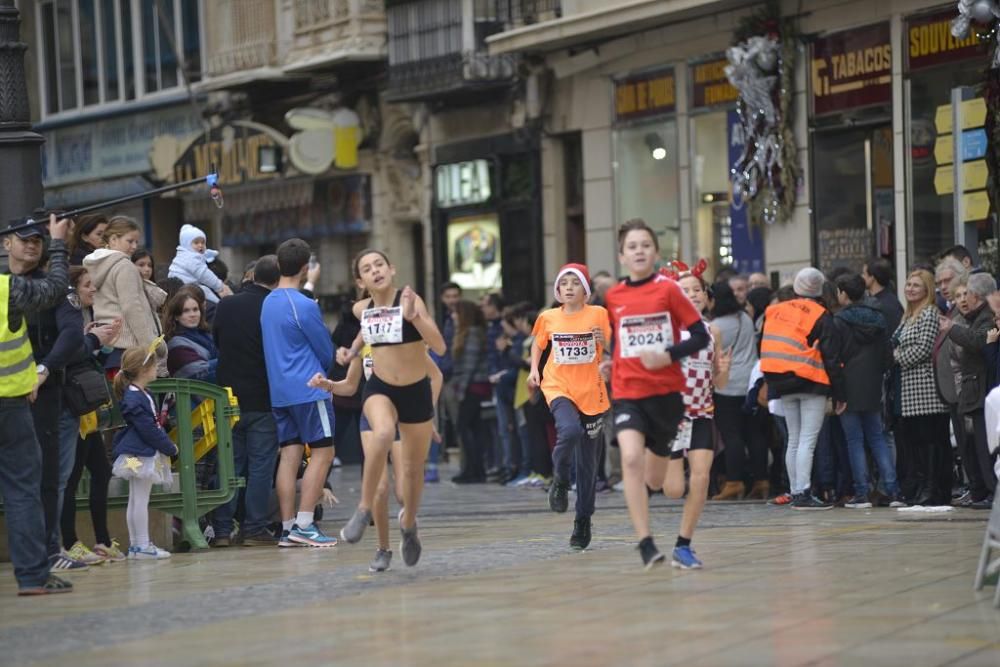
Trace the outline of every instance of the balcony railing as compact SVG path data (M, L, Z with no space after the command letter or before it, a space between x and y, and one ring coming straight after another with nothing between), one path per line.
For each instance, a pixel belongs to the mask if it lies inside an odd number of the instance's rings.
M275 0L213 0L205 3L206 48L207 62L205 70L206 78L217 77L276 65L276 25Z
M562 17L562 0L497 0L497 8L501 18L512 28L538 23Z
M285 69L292 70L319 67L340 61L377 60L386 58L386 21L384 0L294 0L291 43L285 62Z
M515 56L490 56L481 52L469 53L459 53L390 66L386 99L395 102L425 100L447 97L451 95L504 86L513 81L517 74L517 62Z

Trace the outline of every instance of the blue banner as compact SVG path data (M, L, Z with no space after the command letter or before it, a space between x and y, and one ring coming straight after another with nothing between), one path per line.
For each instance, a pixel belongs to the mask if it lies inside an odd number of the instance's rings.
M764 244L760 229L749 224L748 209L744 202L736 202L740 208L734 207L731 196L730 210L733 268L741 273L764 272ZM728 166L730 171L741 157L744 147L743 129L739 122L739 116L735 110L730 110L727 115L727 135L729 150Z

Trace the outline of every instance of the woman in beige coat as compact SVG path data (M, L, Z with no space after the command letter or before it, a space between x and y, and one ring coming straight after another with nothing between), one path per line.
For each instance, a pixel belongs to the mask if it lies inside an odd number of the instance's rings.
M166 297L165 293L154 285L144 280L131 259L139 244L139 226L132 220L122 216L116 216L111 218L104 232L105 248L98 249L84 258L83 265L88 271L97 290L94 301L94 321L109 322L121 317L122 323L121 331L115 342L115 352L111 354L105 364L107 368L119 368L121 354L125 349L135 346L148 346L162 332L156 310Z

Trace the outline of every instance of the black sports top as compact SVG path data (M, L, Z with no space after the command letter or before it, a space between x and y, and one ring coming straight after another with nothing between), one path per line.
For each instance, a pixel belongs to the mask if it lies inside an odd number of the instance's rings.
M397 289L392 306L378 307L374 305L374 298L370 299L361 317L361 328L364 341L372 347L403 344L422 341L422 336L415 326L402 316L401 299L401 292Z

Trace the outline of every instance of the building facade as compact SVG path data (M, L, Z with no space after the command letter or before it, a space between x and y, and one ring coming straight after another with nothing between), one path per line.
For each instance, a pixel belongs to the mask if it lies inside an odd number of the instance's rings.
M615 230L626 219L643 216L657 230L664 259L707 260L712 270L766 271L775 284L785 282L803 265L858 268L872 255L890 259L901 282L907 268L961 242L997 271L997 226L989 161L993 150L984 99L988 52L975 36L956 40L948 31L955 4L923 0L812 0L778 3L796 30L790 111L801 177L793 186L796 202L789 219L766 225L731 195L730 170L744 147L734 89L725 77L726 52L742 19L760 9L761 2L713 0L601 2L587 0L22 0L23 33L34 40L28 66L37 128L46 138L43 163L47 206L68 208L219 170L225 196L224 209L196 189L119 208L142 222L160 265L170 260L182 222L203 225L233 271L293 234L313 241L325 268L319 292L346 295L353 290L350 260L362 247L375 246L390 254L402 281L428 294L452 279L473 295L501 289L510 299L545 303L556 269L567 261L586 261L593 271L619 272Z
M564 0L556 17L515 26L487 39L491 53L516 53L531 59L548 82L543 105L543 187L548 277L566 259L585 259L593 269L616 270L615 227L628 218L642 216L657 229L664 258L707 259L716 270L730 263L741 271L767 270L775 283L787 282L797 269L810 263L827 271L841 265L859 270L867 257L882 256L893 262L901 285L908 266L931 260L936 252L959 242L966 245L995 271L997 226L992 188L987 187L984 90L989 53L974 34L964 41L950 36L950 21L956 14L954 3L901 0L874 3L845 0L815 0L779 3L784 16L794 19L797 47L791 104L801 177L791 219L769 225L747 218L746 209L733 204L728 173L743 146L735 111L736 92L725 79L725 52L741 19L760 8L760 3L707 1L602 3ZM575 196L559 172L568 173L564 159L582 146L584 250L581 254L565 201ZM951 130L961 122L966 139Z

